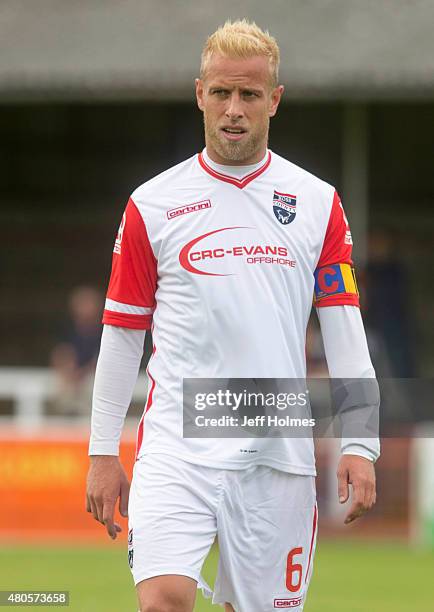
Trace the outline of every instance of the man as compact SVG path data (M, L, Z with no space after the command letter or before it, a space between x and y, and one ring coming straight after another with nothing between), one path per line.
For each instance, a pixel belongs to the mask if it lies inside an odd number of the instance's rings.
M93 378L101 337L100 315L102 303L102 296L96 288L85 286L78 286L72 292L69 299L70 321L63 331L61 341L53 348L51 356L51 363L56 375L56 383L55 396L53 400L54 408L61 413L72 413L87 414L89 402L92 392Z
M148 367L150 387L137 438L137 454L128 506L130 561L141 611L192 612L197 585L207 588L200 575L202 564L217 534L220 558L213 602L223 604L227 612L265 612L286 606L302 611L312 570L317 522L314 457L312 439L263 438L225 439L183 438L182 387L185 378L305 378L305 336L314 288L330 376L356 378L374 376L358 306L358 296L351 270L351 236L338 195L330 186L267 149L269 120L276 113L284 88L278 84L279 51L275 40L255 25L242 20L221 26L208 40L203 51L200 78L196 80L197 103L204 116L206 150L140 186L130 197L117 237L103 323L104 328L94 390L87 508L114 539L120 528L112 519L118 496L121 515L127 516L128 482L118 458L119 439L139 367L146 329L152 328L154 348ZM346 518L347 524L366 512L375 502L374 462L379 454L378 440L343 440L338 472L338 496L345 504L352 483L352 503Z

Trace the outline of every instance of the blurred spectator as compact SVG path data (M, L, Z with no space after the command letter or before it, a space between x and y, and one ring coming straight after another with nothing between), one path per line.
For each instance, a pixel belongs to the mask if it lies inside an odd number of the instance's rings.
M399 250L388 233L379 230L372 233L369 238L369 260L366 272L367 320L368 328L380 339L386 350L392 376L399 378L413 377L415 373L413 354L413 346L409 312L407 301L410 289L405 269L399 258ZM390 373L378 372L376 374L388 375Z
M79 414L84 415L90 413L93 378L100 342L102 328L101 324L102 302L102 295L93 287L82 286L74 289L69 297L69 313L70 319L61 335L59 343L53 348L51 355L51 364L56 374L56 394L53 404L53 411L66 415Z

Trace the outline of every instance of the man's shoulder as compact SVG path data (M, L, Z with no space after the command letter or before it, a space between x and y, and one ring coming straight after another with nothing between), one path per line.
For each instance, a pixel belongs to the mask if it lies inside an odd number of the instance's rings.
M166 197L177 190L190 182L193 174L197 171L197 155L195 155L167 169L143 183L134 190L131 195L132 200L138 205L152 199L154 204L156 203L155 197Z
M315 191L328 195L335 192L335 187L314 174L279 155L273 152L274 166L275 172L296 181L306 187Z

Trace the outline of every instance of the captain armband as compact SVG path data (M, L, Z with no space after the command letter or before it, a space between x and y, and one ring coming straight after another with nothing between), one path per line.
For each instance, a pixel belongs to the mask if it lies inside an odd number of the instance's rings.
M354 268L345 263L337 264L325 265L316 269L314 274L315 278L314 295L314 306L318 307L340 305L352 305L359 306L359 294L356 281Z

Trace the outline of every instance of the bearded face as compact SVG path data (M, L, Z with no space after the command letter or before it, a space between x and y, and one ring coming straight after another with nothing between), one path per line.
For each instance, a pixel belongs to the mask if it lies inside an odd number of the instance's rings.
M241 165L255 163L263 158L267 147L270 117L275 114L282 93L283 87L271 88L270 67L268 58L259 56L244 59L235 59L221 56L211 57L205 78L196 82L196 89L198 104L204 114L205 137L208 155L218 163L233 165Z

